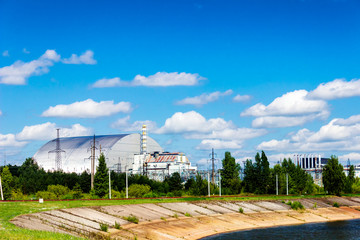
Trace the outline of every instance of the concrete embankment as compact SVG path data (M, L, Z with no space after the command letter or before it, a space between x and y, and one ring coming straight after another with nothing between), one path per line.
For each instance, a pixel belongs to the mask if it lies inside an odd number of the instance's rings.
M66 233L78 236L83 236L88 238L135 239L197 239L211 235L225 232L268 227L320 222L356 219L360 218L360 198L331 197L333 198L305 199L290 200L301 202L306 210L291 210L290 206L279 200L271 201L212 201L165 203L129 205L103 206L56 210L19 216L11 221L16 225L25 228ZM108 233L100 230L101 223L109 226ZM332 207L334 202L340 204L339 208ZM131 223L135 219L139 220L139 224ZM115 225L121 225L118 230Z

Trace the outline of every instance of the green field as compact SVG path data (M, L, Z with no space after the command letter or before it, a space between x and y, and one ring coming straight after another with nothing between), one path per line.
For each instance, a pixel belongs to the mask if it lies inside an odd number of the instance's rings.
M195 201L202 201L225 200L229 201L234 200L240 200L244 201L253 200L269 200L284 199L305 198L324 197L324 195L307 195L305 196L240 196L218 197L210 197L212 198L203 197L167 198L151 199L139 199L117 200L85 200L63 201L46 201L41 204L37 202L0 202L0 239L78 239L82 239L67 235L42 231L37 231L29 230L17 227L8 221L19 215L51 210L56 209L71 208L89 206L97 206L133 204L149 203Z

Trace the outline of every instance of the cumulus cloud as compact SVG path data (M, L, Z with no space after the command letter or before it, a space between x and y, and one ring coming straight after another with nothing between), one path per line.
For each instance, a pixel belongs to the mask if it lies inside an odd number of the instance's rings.
M16 139L19 140L23 141L30 140L48 140L53 139L57 137L57 133L56 129L60 128L60 137L86 136L89 135L93 134L93 130L89 128L87 128L79 124L74 124L70 127L60 127L55 124L55 123L48 122L46 123L29 126L25 126L21 132L17 134L16 135Z
M230 95L234 92L232 90L228 90L224 92L217 91L212 93L206 94L208 93L201 94L200 96L190 97L184 99L176 102L176 104L181 105L190 105L201 106L210 102L212 102L216 101L221 97Z
M143 125L146 125L147 127L147 131L151 132L156 131L157 127L156 123L152 121L148 120L142 121L136 121L132 123L128 122L130 121L130 116L126 116L126 117L118 119L118 120L111 124L111 127L115 129L118 129L122 131L130 131L128 132L137 131L137 132L141 131Z
M5 50L2 54L3 57L9 57L10 55L9 56L9 51L7 50Z
M252 116L257 117L252 123L252 127L285 127L301 125L309 121L316 119L325 119L329 116L328 103L322 100L316 100L307 98L308 92L305 90L295 90L297 91L289 92L277 98L267 106L261 103L259 103L247 109L241 113L241 116Z
M153 87L158 87L181 86L191 86L198 85L200 81L206 79L198 75L199 74L194 74L182 72L181 73L175 72L170 73L164 72L158 72L155 74L147 77L140 75L136 75L132 81L124 81L119 78L114 78L108 79L104 78L99 80L91 86L95 88L116 87L142 86Z
M305 128L300 130L295 133L292 133L288 139L279 140L273 139L269 141L265 141L258 145L257 149L262 150L280 151L289 152L329 151L360 151L360 122L355 122L351 125L349 125L351 117L347 119L333 119L327 124L323 126L316 132L311 131ZM345 126L337 123L346 122Z
M323 83L319 85L316 89L310 92L308 97L310 98L317 99L323 99L328 100L342 98L357 96L360 96L360 79L352 79L351 81L347 81L343 79L336 79L332 81L327 83Z
M241 144L235 141L225 141L217 139L205 139L201 141L201 143L195 148L199 149L203 149L205 150L214 148L215 149L238 149L242 147Z
M0 68L0 84L19 85L24 85L29 77L35 75L39 75L44 74L48 72L50 66L53 66L54 62L58 62L60 59L60 55L57 54L55 50L46 50L46 52L38 59L28 62L17 61L11 65Z
M352 161L360 161L360 153L354 152L353 152L343 155L337 157L342 161L347 161L349 159Z
M19 141L16 139L14 134L4 134L6 135L0 134L0 147L22 147L26 145L27 143L28 142L23 142Z
M164 125L156 131L156 133L163 134L185 133L200 132L204 133L209 132L215 130L223 130L230 127L234 127L234 125L231 121L227 122L221 118L215 118L207 120L200 114L194 111L190 111L185 113L179 112L176 113L171 117L166 120Z
M198 147L198 149L210 149L211 147L219 149L235 149L240 148L242 143L245 139L249 139L264 135L268 131L261 129L239 128L230 121L226 121L221 118L206 119L200 114L194 111L184 112L178 112L166 120L163 126L155 131L153 133L162 134L182 134L187 139L201 139L202 141Z
M94 56L94 52L90 50L87 50L86 52L79 56L75 54L72 54L70 58L64 59L62 61L63 63L68 64L95 64L98 62L92 57Z
M245 102L250 100L251 98L251 96L249 95L243 95L237 94L233 99L234 102Z
M114 101L106 101L96 102L91 99L86 99L88 100L73 103L68 105L57 105L53 107L52 106L41 114L44 117L53 117L76 118L94 118L113 115L120 112L127 113L132 110L131 103L127 102L120 102L114 105Z

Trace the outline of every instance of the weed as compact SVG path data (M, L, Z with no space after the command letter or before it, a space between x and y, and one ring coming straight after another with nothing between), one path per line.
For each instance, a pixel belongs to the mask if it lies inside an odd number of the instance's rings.
M285 201L283 200L280 202L285 203Z
M318 208L317 207L317 203L315 202L313 206L314 209Z
M339 204L336 202L334 202L333 205L333 207L339 208Z
M100 230L106 232L108 231L108 226L109 225L105 224L100 223Z
M127 217L123 217L123 219L133 223L138 224L139 220L136 216L132 215L131 215Z
M290 201L286 203L288 205L292 208L290 209L299 210L303 210L304 208L304 207L300 202L296 201L292 202Z
M239 208L239 213L244 213L244 211L242 207Z
M166 218L165 217L161 217L161 220L166 221Z
M117 229L121 229L121 227L119 223L115 221L115 223L114 227Z
M172 216L177 219L178 217L178 215L176 213Z
M186 212L185 215L187 217L191 217L191 214L190 214Z

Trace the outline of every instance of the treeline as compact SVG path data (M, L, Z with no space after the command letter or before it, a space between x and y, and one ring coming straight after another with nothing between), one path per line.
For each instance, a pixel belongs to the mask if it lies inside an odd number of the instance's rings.
M323 188L315 184L311 176L298 166L290 159L285 159L271 169L265 152L257 153L253 161L249 159L245 161L244 169L235 161L230 152L226 152L222 161L221 178L221 191L223 195L234 195L242 193L251 194L276 194L276 178L278 182L278 194L286 194L288 189L289 194L302 194L325 193L340 195L342 193L360 193L360 181L355 177L354 166L351 167L348 176L344 175L343 168L336 157L332 156L329 162L323 169ZM95 175L94 190L90 186L90 173L85 171L81 174L73 173L66 173L61 171L47 172L40 168L32 158L27 158L21 166L8 165L0 168L4 197L9 200L36 199L40 198L49 199L92 199L109 197L109 182L108 169L105 162L105 157L101 154ZM128 197L168 197L189 195L190 196L208 195L208 180L202 178L199 174L194 178L190 178L185 183L178 173L174 173L163 181L155 181L144 175L128 175ZM111 178L112 198L125 198L126 173L111 172ZM210 194L220 194L218 185L210 184ZM239 179L241 171L243 175L243 180Z

